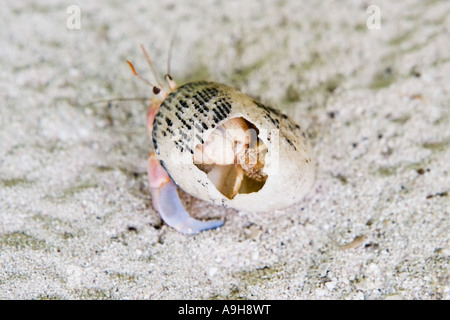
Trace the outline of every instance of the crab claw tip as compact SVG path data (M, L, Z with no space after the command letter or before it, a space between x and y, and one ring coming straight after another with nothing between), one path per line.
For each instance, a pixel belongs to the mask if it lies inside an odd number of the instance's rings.
M173 226L176 230L184 234L194 235L207 230L218 228L224 225L224 220L215 220L205 221L197 220L191 217L190 217L182 224Z

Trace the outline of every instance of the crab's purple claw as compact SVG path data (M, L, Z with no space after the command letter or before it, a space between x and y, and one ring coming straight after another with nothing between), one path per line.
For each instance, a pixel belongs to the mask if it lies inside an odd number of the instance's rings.
M225 222L223 220L201 221L190 217L187 211L183 207L178 196L175 184L171 180L159 188L151 189L154 207L159 213L164 222L178 231L185 234L195 234L205 230L212 229L222 226Z
M223 220L202 221L192 218L184 208L181 203L174 183L156 158L153 152L148 159L148 174L153 205L155 209L160 215L163 221L171 227L184 234L196 234L203 231L220 227L224 224Z

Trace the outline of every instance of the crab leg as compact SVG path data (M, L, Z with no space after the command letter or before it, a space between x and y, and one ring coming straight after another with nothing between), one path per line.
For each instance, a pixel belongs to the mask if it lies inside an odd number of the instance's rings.
M152 137L153 125L154 120L156 115L157 114L160 107L161 103L158 99L150 98L151 102L148 108L147 113L147 118L146 123L147 121L147 127L150 137Z
M163 221L171 227L184 234L195 234L210 229L218 228L224 224L223 220L202 221L192 218L182 205L179 198L175 185L157 159L153 151L148 158L148 175L153 205L156 211L158 211Z

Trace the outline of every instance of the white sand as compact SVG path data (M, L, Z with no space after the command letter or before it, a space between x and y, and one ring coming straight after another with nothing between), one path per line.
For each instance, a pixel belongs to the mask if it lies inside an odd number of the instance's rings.
M69 30L66 25L68 1L11 1L0 4L0 299L136 299L209 298L232 299L449 299L450 116L450 3L446 1L376 1L381 10L381 30L366 28L367 6L353 1L285 1L197 1L139 2L83 1L79 6L81 13L80 30ZM224 82L281 109L309 129L318 165L316 186L302 203L270 215L226 210L183 195L187 209L198 217L227 217L225 227L188 238L164 226L152 208L144 169L150 144L145 125L146 103L136 101L92 103L100 99L151 96L147 86L133 77L124 60L129 59L148 78L152 78L138 45L142 43L149 49L159 72L164 75L170 38L177 31L171 66L172 74L179 83L199 79Z

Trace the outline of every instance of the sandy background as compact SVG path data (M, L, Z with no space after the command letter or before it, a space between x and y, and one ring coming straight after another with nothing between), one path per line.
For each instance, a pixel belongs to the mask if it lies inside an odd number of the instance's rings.
M1 1L0 11L0 298L5 299L384 299L449 299L450 153L450 3L446 1L327 1L193 1ZM150 97L149 87L134 78L124 60L130 59L146 78L152 78L138 45L142 43L148 48L161 75L165 73L170 41L176 31L171 66L172 74L179 84L200 79L228 83L267 104L280 108L308 129L317 162L317 182L307 198L297 205L271 214L238 212L209 205L185 195L181 196L188 210L199 217L226 217L225 227L188 238L165 226L152 208L145 172L146 158L151 146L145 127L146 103L140 100L103 102L97 100L117 98ZM377 4L381 13L381 29L369 29L366 24L368 5ZM80 29L67 28L67 6L78 5L81 14Z

